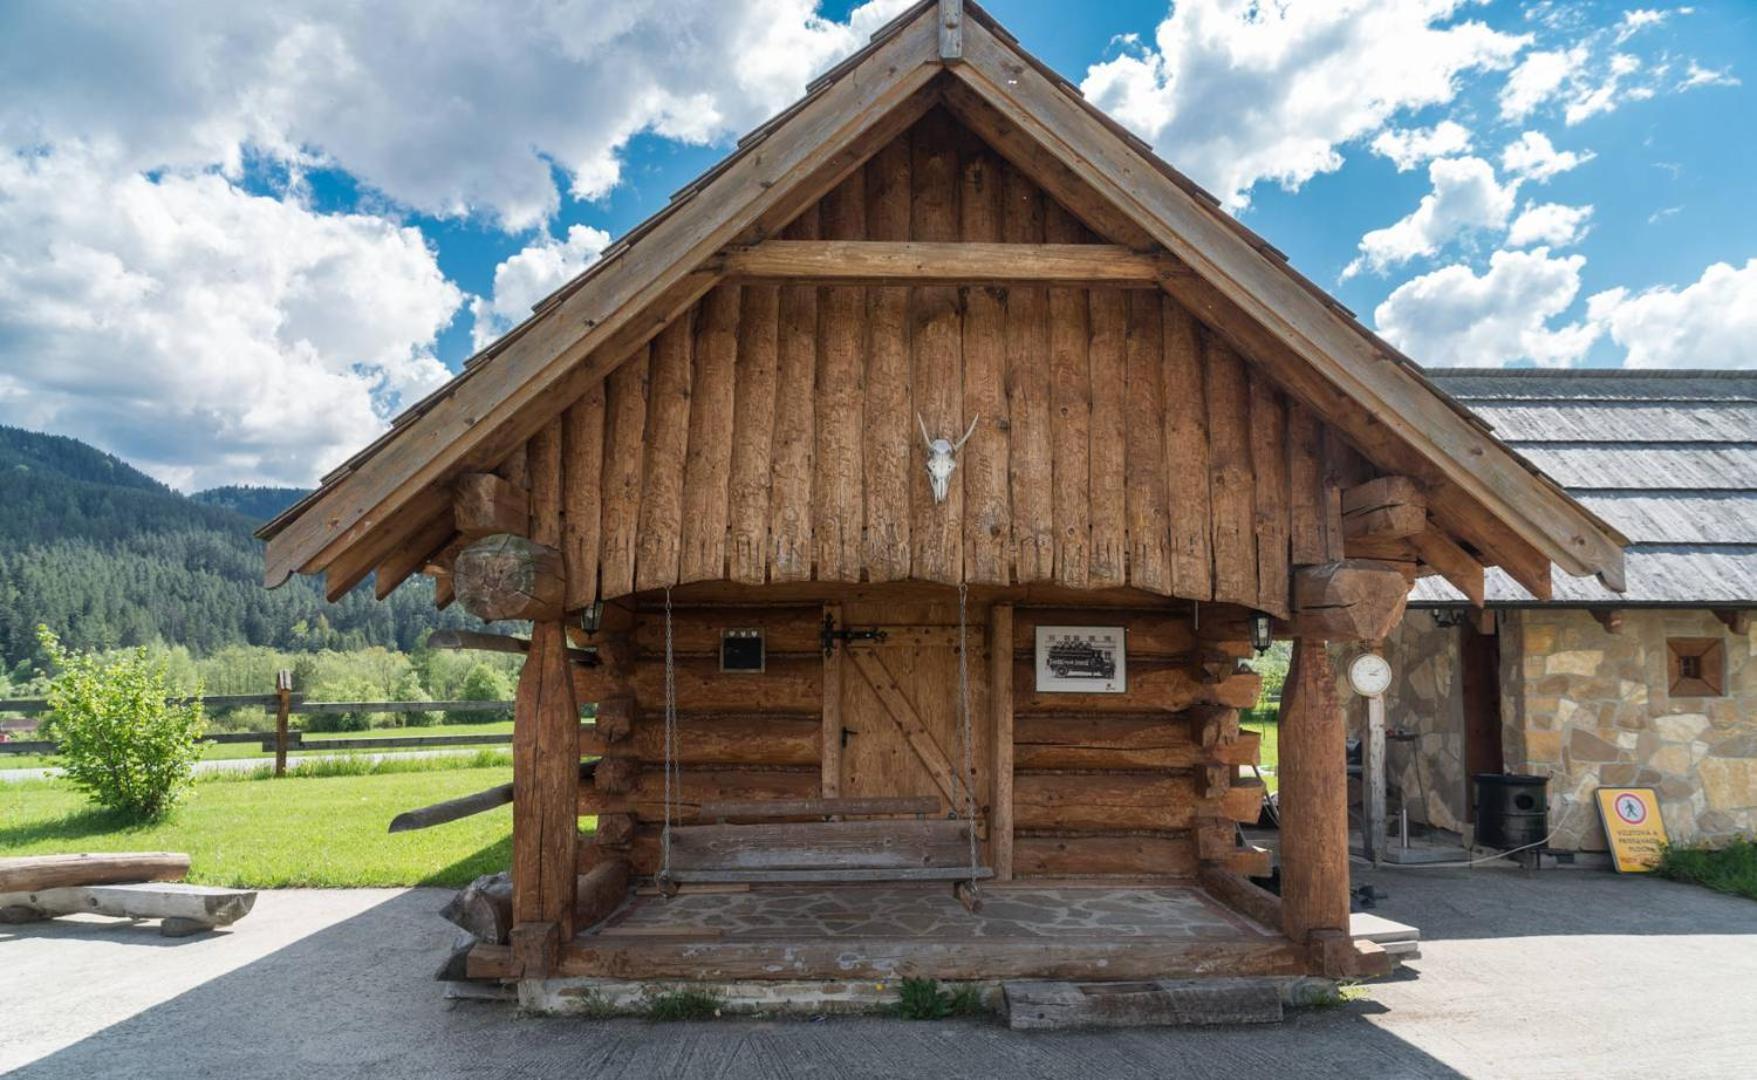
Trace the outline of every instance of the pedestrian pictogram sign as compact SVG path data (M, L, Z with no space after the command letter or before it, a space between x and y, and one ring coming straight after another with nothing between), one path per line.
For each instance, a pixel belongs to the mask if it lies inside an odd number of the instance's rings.
M1601 787L1596 790L1597 804L1617 872L1649 872L1657 866L1667 839L1654 789Z

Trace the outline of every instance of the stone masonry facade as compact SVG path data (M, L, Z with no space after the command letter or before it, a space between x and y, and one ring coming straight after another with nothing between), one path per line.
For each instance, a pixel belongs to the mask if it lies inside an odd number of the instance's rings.
M1611 633L1589 611L1574 609L1509 609L1499 613L1503 751L1508 772L1548 776L1554 849L1596 851L1606 846L1592 792L1598 786L1649 786L1657 789L1668 834L1674 843L1715 843L1757 835L1757 628L1736 635L1710 611L1686 609L1624 610L1619 630ZM1412 610L1385 645L1397 677L1387 699L1388 724L1418 733L1414 740L1392 740L1388 751L1389 785L1408 794L1411 819L1461 833L1466 831L1462 693L1459 683L1459 628L1439 626L1429 611ZM1726 662L1723 695L1673 698L1668 691L1668 638L1723 638Z

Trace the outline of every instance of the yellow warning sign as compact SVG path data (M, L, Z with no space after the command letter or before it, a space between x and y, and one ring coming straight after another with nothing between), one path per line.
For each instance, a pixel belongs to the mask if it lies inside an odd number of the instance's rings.
M1650 872L1658 865L1667 838L1654 788L1599 787L1596 791L1597 803L1616 871L1626 873Z

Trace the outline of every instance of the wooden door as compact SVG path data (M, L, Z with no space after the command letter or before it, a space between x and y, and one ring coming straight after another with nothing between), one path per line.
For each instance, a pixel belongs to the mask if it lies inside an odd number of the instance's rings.
M839 644L841 672L840 794L846 797L930 795L940 798L943 809L964 812L964 738L961 721L958 611L956 605L886 605L863 603L843 605L843 619L847 628L882 630L884 638ZM990 786L986 635L987 610L971 607L967 616L970 763L980 819L986 819Z
M1474 821L1476 794L1472 777L1478 773L1499 773L1504 771L1500 693L1499 639L1497 635L1480 633L1467 617L1460 630L1465 762L1465 789L1463 801L1466 821Z

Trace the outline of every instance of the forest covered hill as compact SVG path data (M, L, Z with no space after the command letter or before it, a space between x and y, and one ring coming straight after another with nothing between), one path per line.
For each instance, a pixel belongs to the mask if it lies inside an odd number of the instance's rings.
M287 488L228 487L186 497L115 457L74 439L0 426L0 627L0 659L8 668L36 656L35 625L46 623L77 648L126 646L156 641L185 645L198 656L232 644L248 644L303 651L381 645L408 651L433 627L478 625L460 612L436 612L426 579L411 580L383 603L373 601L368 582L336 604L325 603L316 581L296 578L273 592L261 587L261 545L251 535L255 527L304 494Z

